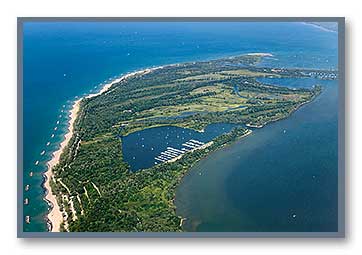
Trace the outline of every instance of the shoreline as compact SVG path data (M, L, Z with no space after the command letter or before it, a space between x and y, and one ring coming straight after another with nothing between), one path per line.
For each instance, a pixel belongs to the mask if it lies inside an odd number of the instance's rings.
M160 67L148 68L139 71L135 71L127 74L104 85L100 91L93 94L89 94L74 101L73 105L69 113L70 119L68 123L68 132L64 136L64 140L60 144L60 148L52 153L52 158L46 163L47 169L43 175L45 179L43 186L45 190L45 194L44 199L48 204L49 208L46 218L47 223L48 227L48 232L60 232L60 226L63 221L62 213L58 204L56 195L53 194L50 184L50 180L54 178L53 171L52 172L53 167L57 165L64 150L67 146L71 138L73 137L75 120L77 119L80 108L80 102L85 98L91 98L102 94L108 91L113 85L118 83L133 76L140 74L142 75L147 74L157 69L163 68L165 66L158 66Z
M217 148L195 162L192 165L184 174L180 177L179 182L177 185L180 185L182 181L186 174L190 174L189 173L195 165L196 164L202 160L203 160L211 155L211 154L216 152L222 149L224 149L230 146L248 136L252 134L253 132L252 130L248 129L248 131L245 131L247 132L236 139L236 140L228 142L222 145L221 147ZM176 188L175 191L172 201L173 201L174 209L174 211L176 215L180 220L180 226L183 232L182 226L183 227L184 222L187 221L188 218L184 215L177 214L177 207L175 203L176 199ZM212 141L208 143L213 143Z
M60 144L60 148L52 153L52 157L47 163L47 170L43 174L45 180L43 186L45 190L45 194L44 199L48 204L49 208L48 212L46 216L46 220L48 225L48 232L60 232L60 226L64 219L63 218L62 213L58 204L56 195L53 194L50 184L50 180L54 178L53 172L52 171L53 167L57 165L64 150L67 146L71 138L73 137L75 120L77 119L80 108L81 101L85 98L90 98L95 97L107 92L113 85L136 75L143 75L148 74L154 70L161 69L166 67L182 65L182 63L176 63L172 64L169 64L153 67L131 72L126 74L119 78L113 80L108 83L104 84L100 91L96 93L86 95L77 99L73 104L72 108L69 112L70 119L68 123L68 131L64 136L64 140ZM247 53L241 55L255 55L264 57L273 55L269 53ZM240 137L239 139L243 138L251 133L251 129L250 132ZM190 63L189 61L184 63ZM202 130L198 132L204 132Z
M270 122L263 123L259 125L255 125L251 123L247 123L246 126L252 128L258 128L258 129L262 128L267 125L274 122L285 119L289 117L295 112L297 111L302 107L314 101L322 92L321 90L319 93L315 95L309 100L304 102L297 106L295 110L292 112L288 113L288 115L287 116L278 118L274 120L268 121Z
M246 127L260 129L271 123L286 119L302 107L308 104L313 102L322 92L320 92L312 97L311 99L299 105L298 106L295 110L284 117L278 118L269 122L261 124L262 125L254 125L250 123L246 123ZM230 146L248 136L253 133L253 130L249 129L248 130L245 134L241 136L236 140L232 142L229 142L223 145L210 153L193 164L188 171L183 174L180 179L178 186L182 181L182 180L187 173L189 173L197 162L199 162L219 150L224 149L229 146ZM183 230L183 226L185 222L189 218L185 217L188 215L185 215L177 214L177 207L175 203L176 199L176 191L174 194L173 201L172 199L173 202L175 213L180 220L180 225L182 232Z
M68 132L64 135L64 139L61 143L59 149L52 153L52 158L47 163L48 170L44 173L45 179L44 187L46 191L46 194L44 198L50 206L50 209L47 216L47 220L49 225L49 232L60 232L60 226L63 221L63 217L55 195L52 192L50 184L50 180L54 178L52 170L54 166L58 164L61 155L64 149L68 144L70 140L73 135L74 123L77 117L79 111L80 101L83 99L79 99L75 101L70 112L70 119L68 123Z
M274 55L270 53L259 52L255 52L253 53L249 53L245 54L248 56L252 56L267 57L274 57Z
M296 114L299 111L306 106L307 106L317 102L315 101L322 95L324 87L321 88L323 88L319 93L314 96L309 100L299 105L294 111L284 118L279 118L270 122L262 124L264 125L260 127L260 129L267 128L269 124L275 124L275 122L283 121L287 121L292 114ZM188 231L183 229L186 222L191 220L191 222L194 215L193 215L184 211L184 215L180 213L176 215L179 217L180 221L180 226L182 230L183 231L187 232ZM234 142L221 147L222 148L224 149L228 147L233 145L233 143L236 143L240 141L245 137L248 135L252 134L254 129L250 130L249 128L250 133L246 134L242 136ZM200 161L206 158L206 157L210 157L212 153L214 153L220 149L220 148L212 152L207 156L202 159L200 159ZM175 194L174 201L176 201L176 196ZM175 206L175 212L177 209L176 204ZM193 169L188 170L192 172ZM194 230L192 231L196 232L198 231ZM315 107L314 104L313 107Z
M324 26L309 22L302 22L306 25L312 26L321 30L325 32L336 33L338 33L338 31L335 31L335 30L324 27Z

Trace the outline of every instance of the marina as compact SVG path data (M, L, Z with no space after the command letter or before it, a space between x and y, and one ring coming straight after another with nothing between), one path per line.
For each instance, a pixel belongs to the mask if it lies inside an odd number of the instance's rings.
M131 171L135 171L151 167L155 165L174 161L179 159L186 153L194 150L203 148L211 141L218 136L231 131L236 126L235 124L215 123L205 127L204 132L201 132L185 128L170 126L157 127L135 132L123 137L122 138L123 155L125 160L130 166Z
M156 160L154 164L163 163L173 162L179 159L187 152L191 152L195 150L203 149L209 146L213 143L212 141L205 144L206 143L197 140L191 139L187 142L182 144L183 147L181 149L177 149L172 147L167 147L167 150L163 151L159 155L154 158Z

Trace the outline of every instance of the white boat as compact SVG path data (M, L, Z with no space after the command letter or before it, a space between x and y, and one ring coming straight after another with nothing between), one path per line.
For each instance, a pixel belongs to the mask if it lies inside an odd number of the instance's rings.
M205 144L205 143L192 139L191 138L190 142L197 143L203 145L201 144Z
M157 157L154 159L162 162L165 162L165 160Z
M190 145L186 143L182 144L183 146L188 147L192 149L196 148L195 147L195 146Z
M173 158L174 157L170 154L166 152L161 152L161 155L163 155L169 158Z
M178 156L179 154L179 153L169 150L166 151L166 152L174 156Z
M190 141L197 144L204 145L204 143L200 141L192 139Z
M201 146L201 145L190 142L186 142L186 144L193 146L196 148Z
M184 151L170 147L167 147L168 150L170 150L181 153L184 153Z

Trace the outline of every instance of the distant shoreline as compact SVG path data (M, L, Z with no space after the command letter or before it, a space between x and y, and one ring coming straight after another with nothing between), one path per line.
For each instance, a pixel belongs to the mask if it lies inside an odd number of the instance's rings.
M315 23L307 22L303 22L303 24L315 27L320 29L321 30L326 31L324 32L338 33L338 31L331 29L330 29L326 27Z
M274 57L274 55L270 53L261 53L255 52L257 53L248 53L244 55L250 56L254 56L267 57Z

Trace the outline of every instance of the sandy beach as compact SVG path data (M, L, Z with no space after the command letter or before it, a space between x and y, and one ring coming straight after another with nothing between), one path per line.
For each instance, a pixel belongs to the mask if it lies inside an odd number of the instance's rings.
M56 196L51 192L50 181L53 176L52 168L58 163L61 155L64 149L68 144L73 134L74 124L79 110L80 100L75 101L72 108L70 112L70 116L68 133L65 134L65 137L58 150L53 153L52 158L47 164L48 166L48 171L45 173L46 179L44 186L47 191L45 198L51 205L51 209L48 215L48 219L51 224L51 232L59 232L61 222L63 221L63 217L60 211L60 209L56 199Z
M269 53L247 53L249 54L245 54L249 56L253 56L268 57L273 57L273 54Z
M68 144L70 140L73 135L74 129L74 124L79 112L80 107L80 103L82 98L75 101L70 112L70 119L68 125L68 132L65 134L64 139L61 143L59 149L52 154L52 159L47 162L48 169L45 173L45 179L44 188L46 189L46 193L45 200L50 204L50 210L48 214L48 220L51 225L51 232L60 232L60 226L63 221L63 217L55 195L51 192L50 179L54 178L52 170L54 166L58 164L61 155L64 149ZM85 98L91 98L99 95L106 92L110 89L112 85L120 82L135 75L142 74L142 75L147 74L156 69L163 68L161 67L150 68L139 71L134 72L127 74L104 85L102 89L97 93L87 95Z

